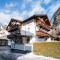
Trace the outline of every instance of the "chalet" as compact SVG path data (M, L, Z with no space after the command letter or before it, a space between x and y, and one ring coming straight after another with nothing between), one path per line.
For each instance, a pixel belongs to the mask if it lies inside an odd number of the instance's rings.
M49 21L47 15L33 15L33 16L23 21L23 23L22 23L22 27L21 27L21 35L23 35L27 37L24 37L22 36L23 39L23 42L25 40L24 44L27 41L29 41L30 43L35 41L36 42L36 41L40 41L41 42L43 41L44 42L47 38L50 35L47 33L50 30L50 26L51 26ZM25 33L23 33L22 31L25 31ZM26 40L26 39L28 39ZM29 37L28 36L29 36ZM28 38L27 38L28 37ZM29 40L28 40L29 39Z
M10 32L10 36L9 34L7 37L12 40L16 43L21 43L20 39L21 39L20 35L21 37L20 30L22 22L18 20L14 19L10 19L12 20L10 22L6 28L7 31Z
M46 39L50 36L47 32L50 31L50 26L51 26L49 21L47 15L43 15L42 13L41 15L34 15L29 18L23 21L19 21L15 19L11 19L10 23L8 25L7 27L6 30L11 33L8 37L10 39L13 40L16 43L17 43L15 44L16 46L18 46L18 45L16 45L16 44L20 44L20 46L19 47L15 47L17 49L20 48L20 50L28 50L28 49L31 50L31 43L38 41L43 42L46 41ZM23 47L23 46L25 46ZM21 45L22 44L22 45Z

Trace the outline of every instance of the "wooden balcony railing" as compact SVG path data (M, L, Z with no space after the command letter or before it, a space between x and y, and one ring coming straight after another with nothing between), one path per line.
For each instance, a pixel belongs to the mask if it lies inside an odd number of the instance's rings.
M49 34L43 31L36 31L36 36L43 37L48 37L49 35Z
M41 25L44 26L48 31L50 28L51 27L43 22L39 21L38 21L37 20L36 25Z

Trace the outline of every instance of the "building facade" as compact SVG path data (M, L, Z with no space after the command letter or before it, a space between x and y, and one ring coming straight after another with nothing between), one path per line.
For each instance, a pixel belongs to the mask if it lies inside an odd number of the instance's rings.
M51 26L49 21L47 15L33 15L33 16L23 21L23 23L22 23L22 27L21 27L21 35L22 35L23 41L25 40L24 44L26 41L26 39L29 41L29 43L33 43L33 42L40 41L40 42L43 42L46 41L46 39L49 37L49 34L47 32L50 31L50 26ZM27 39L27 36L29 38L29 40ZM23 36L26 36L26 37L23 37ZM24 32L23 32L24 31ZM28 36L29 36L29 37Z
M49 21L47 15L42 15L44 14L40 15L34 15L31 17L23 21L22 22L14 19L11 19L10 23L9 24L6 29L12 34L8 36L9 38L13 40L17 43L21 44L25 44L32 43L38 41L42 42L46 41L46 39L50 36L47 32L50 30L50 26L51 26Z

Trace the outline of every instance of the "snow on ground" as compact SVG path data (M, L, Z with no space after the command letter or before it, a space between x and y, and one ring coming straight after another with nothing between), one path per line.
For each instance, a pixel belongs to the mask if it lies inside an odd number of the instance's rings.
M28 53L28 54L18 57L17 60L60 60L60 59L58 59L50 57L41 56L40 54L40 56L36 55L35 55L32 53Z

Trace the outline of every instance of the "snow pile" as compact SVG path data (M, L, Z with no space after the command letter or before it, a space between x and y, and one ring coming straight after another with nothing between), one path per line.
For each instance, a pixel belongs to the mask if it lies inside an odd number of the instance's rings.
M56 59L51 57L47 57L40 55L41 56L35 55L32 53L28 53L28 54L18 57L17 60L58 60L60 59Z

